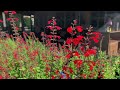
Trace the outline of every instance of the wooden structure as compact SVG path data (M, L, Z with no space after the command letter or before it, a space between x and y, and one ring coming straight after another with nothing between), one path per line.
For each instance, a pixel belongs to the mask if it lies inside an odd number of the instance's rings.
M112 56L113 55L118 56L116 55L120 55L119 53L120 47L120 31L114 31L110 32L106 32L102 33L104 37L102 42L102 46L101 50L104 51L106 51L108 55Z

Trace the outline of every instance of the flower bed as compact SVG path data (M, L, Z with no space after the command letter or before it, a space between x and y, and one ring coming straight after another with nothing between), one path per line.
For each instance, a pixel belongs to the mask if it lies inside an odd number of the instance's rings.
M86 57L78 52L77 51L73 53L72 52L73 56L72 58L68 57L70 56L69 52L65 51L62 48L58 51L54 52L52 51L48 48L41 44L42 43L36 40L35 42L33 39L27 39L26 42L23 43L23 39L19 39L15 41L9 38L8 38L4 40L0 40L0 78L7 79L99 79L97 78L106 79L114 79L119 78L119 74L120 74L119 70L120 70L119 66L120 62L120 57L112 57L108 59L107 58L107 54L106 56L105 52L98 52L97 55L93 56ZM68 60L70 60L68 64L66 64L66 63L68 59L66 58L71 58Z

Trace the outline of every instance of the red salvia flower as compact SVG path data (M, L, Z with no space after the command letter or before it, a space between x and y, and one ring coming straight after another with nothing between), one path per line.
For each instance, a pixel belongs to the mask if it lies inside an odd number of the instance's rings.
M75 51L74 53L73 51L73 56L75 56L80 57L80 56L79 52Z
M54 57L60 59L62 57L60 56L56 56Z
M58 36L56 37L59 39L62 37Z
M19 30L19 28L17 27L15 27L15 30Z
M94 67L95 65L97 64L93 61L91 62Z
M90 51L90 54L96 55L96 52L98 52L94 49L90 49L89 53Z
M62 48L63 49L66 47L63 45Z
M81 35L77 36L77 37L79 40L80 41L85 37Z
M48 29L53 30L53 26L47 26Z
M50 20L49 19L48 24L51 24L52 22L52 20Z
M84 56L87 57L89 57L91 55L87 52L85 52Z
M28 50L29 50L29 46L25 45L25 49Z
M76 28L78 32L82 32L83 30L82 26L76 26Z
M79 38L75 38L73 39L73 43L76 47L78 45L80 41Z
M66 71L68 67L64 66L63 69L63 71Z
M10 78L10 76L6 71L5 73L5 77L6 79Z
M56 21L53 21L53 24L56 25L57 24Z
M56 70L55 73L58 74L59 74L59 70Z
M3 23L3 20L0 20L0 23Z
M99 32L92 32L92 34L97 35L101 35L101 33Z
M93 69L93 65L89 65L90 71L94 70Z
M48 67L45 68L47 69L45 70L50 71L50 68Z
M10 11L4 11L5 15L6 14Z
M61 30L62 28L58 26L56 26L54 27L58 30Z
M72 53L70 53L65 56L67 57L65 58L70 59L72 55L70 54Z
M6 58L5 63L8 63L8 60Z
M17 51L14 51L13 53L13 57L17 60L18 59L18 55Z
M10 35L8 34L5 35L7 36L5 37L10 38Z
M66 43L67 44L69 45L70 44L74 41L73 40L72 38L67 38Z
M95 39L93 39L95 43L98 43L100 41L98 40L94 38Z
M73 22L76 26L77 23L77 20L73 20Z
M48 38L52 39L53 36L51 35L47 35Z
M0 75L0 79L3 79L3 77L4 76Z
M98 78L101 78L100 74L99 76L98 74Z
M66 78L69 79L70 77L70 75L66 73L64 74L66 74Z
M71 26L67 28L67 32L69 32L71 34L73 30L72 27L73 26Z
M3 70L3 68L4 67L0 66L0 70Z
M64 75L61 74L60 77L62 80L64 77Z
M96 50L94 49L90 49L86 50L86 52L84 54L85 57L87 57L91 55L96 55Z
M90 39L91 39L96 43L100 42L99 41L96 37L90 37Z
M57 35L53 35L53 36L56 40L57 36Z
M72 68L69 68L70 73L74 73L73 72Z
M106 64L102 64L103 68L105 65Z
M85 74L83 74L81 75L83 79L86 79L87 77L87 75Z
M80 68L81 64L82 66L83 61L81 60L75 60L74 63L77 67L78 68Z
M8 22L9 21L13 20L11 18L7 18Z
M51 79L55 79L55 76L51 76Z
M84 51L86 49L82 46L81 45L80 49L83 53Z
M14 18L15 22L16 21L20 20L18 18Z
M25 32L23 32L24 39L25 37L29 37L27 33Z
M32 56L37 56L38 55L38 51L36 50L35 49L32 53Z
M12 14L16 14L16 11L12 11Z

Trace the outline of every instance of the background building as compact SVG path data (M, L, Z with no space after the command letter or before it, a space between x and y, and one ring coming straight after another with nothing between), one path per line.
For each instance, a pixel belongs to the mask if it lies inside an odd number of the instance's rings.
M66 28L72 23L70 22L74 19L77 19L79 21L78 24L83 26L88 27L89 25L93 25L94 29L97 30L105 32L105 28L106 28L105 24L107 23L107 19L110 18L113 20L113 26L112 26L114 30L119 29L120 15L120 11L17 11L17 14L20 20L20 22L18 22L19 25L23 24L22 25L22 26L23 31L26 24L24 23L31 24L33 24L29 22L29 20L26 21L23 17L25 16L29 16L34 15L34 25L35 29L33 29L37 32L38 32L47 25L47 22L50 18L51 20L51 17L55 16L57 20L58 26L59 24L62 28ZM2 13L1 11L0 19L3 19ZM7 25L6 26L7 28L9 25L6 20ZM30 26L32 25L28 25ZM7 19L7 16L6 17ZM20 23L21 21L21 24Z

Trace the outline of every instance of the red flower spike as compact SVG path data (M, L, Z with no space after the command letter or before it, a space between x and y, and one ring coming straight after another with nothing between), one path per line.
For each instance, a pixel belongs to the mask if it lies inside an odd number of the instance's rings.
M77 23L77 20L73 20L73 22L76 26Z
M94 66L97 64L93 61L92 64Z
M48 24L51 24L52 22L52 20L50 20L49 19Z
M58 74L59 74L59 70L56 70L55 73Z
M53 24L56 25L57 24L56 21L53 21Z
M81 64L82 66L83 61L81 60L76 60L75 59L74 64L77 65L77 68L80 68Z
M16 59L18 59L18 55L17 51L14 51L13 54L14 59L18 60Z
M72 26L71 26L67 28L67 32L71 34L73 30Z
M16 11L12 11L12 14L16 14Z
M17 28L16 26L15 30L19 30L18 26Z
M50 71L50 68L48 67L45 68L47 69L45 70Z
M66 74L66 78L69 79L70 77L70 75L68 74Z
M82 46L81 45L80 49L83 53L84 51L86 49Z
M56 37L59 39L62 37L58 36Z
M53 36L51 35L47 35L48 38L52 39Z
M66 71L68 67L64 66L63 69L63 71Z
M82 32L83 30L82 26L76 26L76 28L78 32Z
M75 38L73 39L73 43L76 47L78 45L80 41L79 38Z
M55 76L52 76L51 79L55 79Z
M2 75L0 75L0 79L3 79Z
M90 37L90 39L91 39L96 43L100 42L99 41L96 37Z
M10 11L4 11L5 15L6 14Z
M92 65L88 66L90 67L90 71L94 70L93 69L93 66Z
M87 77L87 75L85 74L83 74L81 75L83 79L86 79Z
M0 70L3 70L3 68L4 67L0 66Z
M67 57L65 58L70 59L72 55L70 54L72 53L70 53L65 56Z
M70 73L74 73L73 72L72 68L69 68Z
M9 21L13 20L11 18L7 18L8 22Z
M53 27L51 26L47 26L48 29L53 30Z
M95 39L93 39L96 44L97 42L98 44L99 40Z
M0 20L0 23L3 23L3 20Z
M101 34L100 32L92 32L92 34L98 35L102 35Z
M80 56L79 52L75 51L74 53L73 51L73 56L75 56L80 57Z
M65 77L62 75L60 75L60 78L63 79Z
M73 40L72 38L67 38L66 43L67 44L69 45L70 44L74 41Z
M93 49L88 49L84 54L85 58L86 57L93 55L97 55L96 54L97 51Z
M80 41L85 37L81 35L77 36L77 37L79 40Z
M17 21L20 19L16 18L13 20Z
M58 30L61 30L62 28L58 26L56 26L54 27Z

